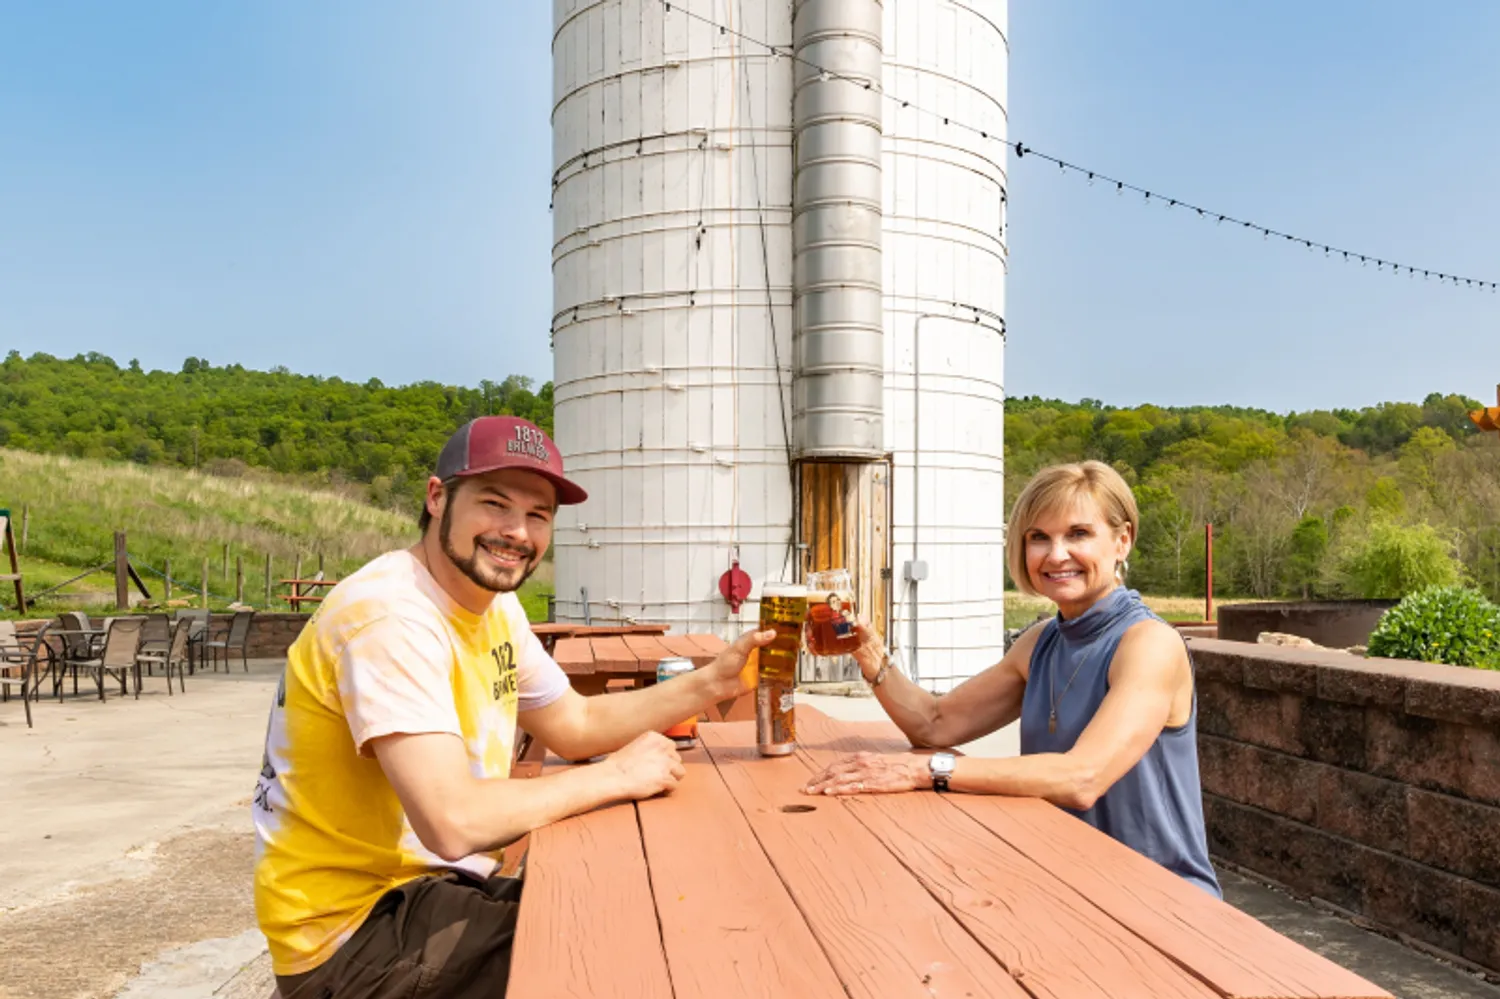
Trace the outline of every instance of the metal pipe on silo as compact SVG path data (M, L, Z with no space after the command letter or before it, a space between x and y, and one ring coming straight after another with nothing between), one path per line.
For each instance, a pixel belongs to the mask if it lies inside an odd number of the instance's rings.
M793 431L799 474L798 532L807 554L806 570L847 568L853 574L857 605L882 634L889 625L889 466L885 453L882 254L882 39L884 12L881 0L798 0L793 7L794 81L793 273L794 321ZM859 678L852 660L804 662L803 680L840 681Z
M882 119L881 96L883 8L879 0L798 0L793 12L794 78L793 282L795 319L793 412L794 440L799 459L875 460L884 457L883 412L883 318L881 252L882 204Z

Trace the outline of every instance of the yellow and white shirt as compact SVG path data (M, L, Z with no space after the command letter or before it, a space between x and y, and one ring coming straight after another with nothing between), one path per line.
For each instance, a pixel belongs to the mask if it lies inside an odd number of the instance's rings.
M499 855L474 855L449 864L421 845L368 743L390 734L450 733L464 739L474 777L507 778L513 754L517 712L547 706L566 692L569 681L532 632L514 593L501 594L480 616L459 607L407 550L380 556L333 588L292 647L270 714L263 765L251 808L257 834L255 902L259 925L268 942L275 974L304 974L326 961L361 923L376 901L389 889L439 868L461 868L483 879L493 873Z

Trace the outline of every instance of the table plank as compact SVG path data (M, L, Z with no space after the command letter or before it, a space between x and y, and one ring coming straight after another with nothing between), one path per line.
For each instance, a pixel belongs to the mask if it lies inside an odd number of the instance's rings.
M1008 845L1037 863L1109 916L1231 999L1272 996L1290 999L1389 999L1387 992L1174 875L1164 878L1161 866L1049 804L1038 800L952 794L944 799L990 829ZM805 735L807 750L907 752L910 743L890 722L839 723L836 737L817 720L826 717L812 709L798 707L799 735Z
M621 636L595 636L587 639L593 650L595 672L635 672L641 669L638 657L628 648Z
M1009 997L1023 999L1028 995L925 889L855 819L842 801L810 799L797 791L807 781L807 765L797 757L759 758L751 722L700 724L699 734L761 845L852 997L931 999L935 996ZM785 812L785 805L810 811Z
M532 625L533 632L539 636L558 637L579 637L641 635L661 635L667 631L668 625L651 623L628 625L591 625L562 622L539 622Z
M672 653L654 636L630 635L621 637L628 650L638 658L641 670L655 671L660 659L671 657Z
M714 658L728 647L729 643L716 635L709 633L692 633L685 636L696 644L705 653Z
M640 802L638 811L674 999L730 999L734 997L794 996L800 999L843 999L845 991L827 958L775 872L707 753L701 747L682 753L687 776L669 796Z
M941 796L929 791L911 794L858 796L845 799L852 813L1034 996L1054 999L1123 997L1177 997L1181 999L1216 999L1218 993L1182 969L1154 947L1120 925L1042 867L1014 850ZM906 741L883 730L875 740L859 737L853 725L835 722L819 711L798 707L799 754L811 772L820 771L846 752L891 752L891 744ZM859 728L894 729L892 725L866 723Z
M635 808L625 803L564 820L531 833L525 892L516 934L508 994L517 997L575 997L579 999L629 999L672 995Z
M658 638L663 646L667 648L672 655L684 657L691 659L695 667L700 668L712 661L716 654L707 652L694 641L691 636L666 634Z
M1023 854L1042 865L1113 918L1232 999L1272 996L1290 999L1390 999L1389 993L1176 876L1163 877L1161 866L1043 801L1032 799L1003 799L971 795L953 795L949 800Z
M594 672L594 656L589 639L563 638L558 640L553 653L553 658L566 674L589 674Z

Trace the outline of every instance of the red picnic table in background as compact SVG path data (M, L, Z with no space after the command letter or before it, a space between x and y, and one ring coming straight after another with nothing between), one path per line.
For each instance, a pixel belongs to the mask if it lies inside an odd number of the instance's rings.
M716 635L694 633L677 635L636 633L614 634L596 632L575 637L557 637L552 652L554 659L570 678L575 689L584 694L603 693L612 686L635 686L655 677L658 662L663 658L680 657L691 659L695 667L703 667L727 647L727 643Z
M508 994L513 998L714 999L777 996L805 999L932 999L938 997L1029 999L1334 999L1389 999L1388 993L1210 895L1061 810L1040 800L927 792L842 798L808 797L798 791L813 773L844 753L911 751L908 742L888 723L840 723L799 705L797 753L783 758L760 758L751 722L700 724L698 746L683 753L688 777L669 795L578 815L532 833Z

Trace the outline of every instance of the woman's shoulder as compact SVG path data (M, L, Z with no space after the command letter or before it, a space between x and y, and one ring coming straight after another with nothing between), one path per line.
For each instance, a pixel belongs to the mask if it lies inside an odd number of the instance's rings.
M1186 644L1180 632L1173 626L1154 614L1149 614L1127 625L1121 636L1113 657L1112 667L1117 668L1121 665L1137 661L1143 661L1165 665L1189 661Z
M1041 618L1029 625L1015 639L1006 653L1003 661L1009 662L1023 678L1028 678L1032 659L1038 645L1046 635L1056 631L1056 618Z

